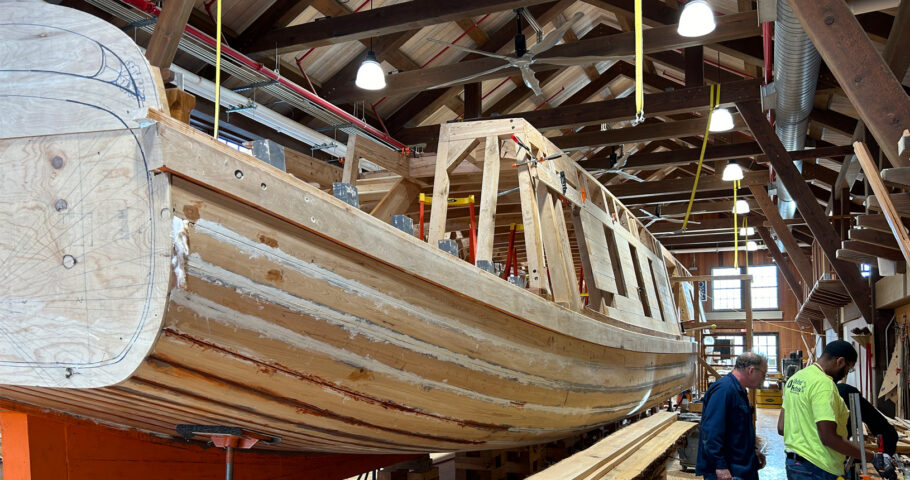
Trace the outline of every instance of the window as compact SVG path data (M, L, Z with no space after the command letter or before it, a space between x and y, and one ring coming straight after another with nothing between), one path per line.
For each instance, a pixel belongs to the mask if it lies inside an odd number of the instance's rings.
M752 288L752 309L774 309L778 308L778 296L777 267L774 265L766 265L764 266L755 266L749 267L749 274L753 275Z
M712 300L712 310L733 310L741 308L741 282L738 280L719 280L711 282L713 295ZM716 267L711 270L712 276L733 275L739 275L741 271L737 268L730 268Z
M778 373L778 333L753 333L753 351L763 355L768 359L768 373Z
M753 275L752 288L752 309L778 309L778 293L777 266L773 265L749 266L749 274ZM742 308L742 282L738 280L721 280L712 282L712 309L716 311L721 310L737 310ZM711 270L712 276L737 275L742 274L738 268L716 267Z

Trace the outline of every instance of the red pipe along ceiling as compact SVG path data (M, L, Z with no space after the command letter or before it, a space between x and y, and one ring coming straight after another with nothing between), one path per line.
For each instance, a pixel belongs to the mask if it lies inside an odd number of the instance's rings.
M377 138L402 151L406 146L388 135L357 118L333 104L313 93L267 68L262 64L251 59L240 52L228 46L222 45L222 54L229 57L250 68L258 73L275 81L329 112L337 116L373 137ZM161 11L157 6L145 0L120 0L121 2L136 8L151 15L159 16ZM214 48L216 44L215 39L188 24L185 28L186 34Z

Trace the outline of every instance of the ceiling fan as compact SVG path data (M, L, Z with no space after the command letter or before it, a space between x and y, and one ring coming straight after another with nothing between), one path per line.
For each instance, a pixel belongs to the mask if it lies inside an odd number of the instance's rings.
M539 83L530 67L536 63L568 66L596 62L613 58L596 56L564 57L557 57L535 58L556 45L567 31L585 15L579 11L573 17L543 37L540 28L525 8L516 9L517 33L514 40L515 51L514 56L501 55L470 48L435 39L429 39L429 41L471 53L504 60L506 63L488 70L436 86L435 88L446 87L466 82L509 67L519 68L525 85L537 95L542 95ZM527 49L525 37L522 33L522 16L525 16L529 23L538 33L538 42Z
M654 214L644 209L638 209L646 216L641 220L649 222L645 224L646 228L659 221L665 221L673 223L684 223L683 219L670 218L662 216L662 205L658 204L655 209ZM689 223L694 224L698 224L701 222L689 220Z
M611 147L611 152L608 158L608 169L599 169L592 172L599 176L608 173L617 175L622 178L639 182L643 182L644 180L630 173L624 171L623 168L625 164L624 159L621 164L620 161L624 158L623 147L620 146L618 155L615 146Z

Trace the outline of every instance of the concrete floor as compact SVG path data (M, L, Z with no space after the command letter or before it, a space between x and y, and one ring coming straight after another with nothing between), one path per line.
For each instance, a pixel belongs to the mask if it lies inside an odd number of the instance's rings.
M762 449L767 458L767 466L759 472L760 480L786 480L784 446L783 437L777 434L777 421L780 410L776 409L757 408L756 432Z

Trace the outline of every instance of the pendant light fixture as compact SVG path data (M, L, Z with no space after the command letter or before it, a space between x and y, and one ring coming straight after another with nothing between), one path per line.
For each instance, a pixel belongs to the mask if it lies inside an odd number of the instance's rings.
M742 236L749 236L754 235L755 231L753 227L741 227L739 231L739 235Z
M712 114L709 129L710 132L723 132L732 130L734 126L732 115L728 109L719 107L716 107Z
M680 36L687 37L696 37L705 35L713 31L716 26L713 11L707 1L703 0L690 0L685 6L680 16L677 31Z
M746 244L746 250L749 251L754 251L758 250L758 246L756 242L752 240L748 240Z
M722 175L722 181L729 181L742 180L744 176L742 169L734 160L730 160L724 169ZM712 126L713 124L713 115L712 117Z
M749 205L747 201L743 199L739 199L735 201L734 209L734 213L739 215L743 215L749 213L750 209Z
M368 90L378 90L386 87L385 74L372 48L372 36L370 39L370 49L366 57L357 72L355 83L357 87ZM370 8L372 11L372 0L370 2Z

